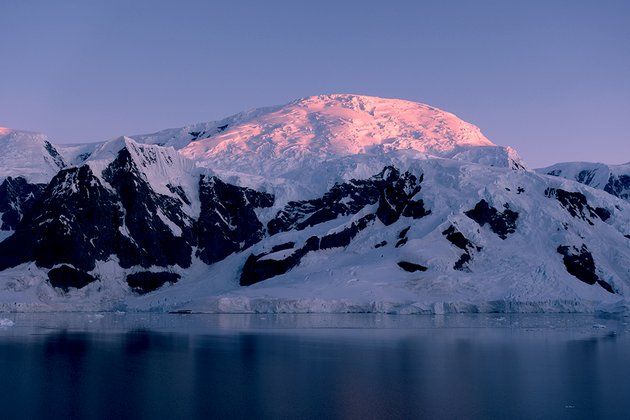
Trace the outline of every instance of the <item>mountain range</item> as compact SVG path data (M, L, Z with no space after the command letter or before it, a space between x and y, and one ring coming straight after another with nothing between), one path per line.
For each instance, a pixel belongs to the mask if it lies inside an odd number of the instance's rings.
M630 291L630 164L564 163L534 170L528 168L515 150L492 143L475 126L437 108L409 101L342 94L307 97L286 105L252 110L217 121L94 143L69 145L51 141L44 135L0 127L0 311L98 310L200 312L382 312L402 314L464 312L616 311L627 308Z

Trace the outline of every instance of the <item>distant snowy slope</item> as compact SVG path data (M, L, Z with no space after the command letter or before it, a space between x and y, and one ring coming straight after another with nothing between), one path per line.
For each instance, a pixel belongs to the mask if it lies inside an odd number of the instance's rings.
M538 173L556 176L576 181L594 188L601 189L609 193L630 202L630 163L619 165L609 165L600 163L578 162L567 162L565 163L559 163L545 168L535 169Z
M43 134L0 127L0 181L9 176L14 177L21 176L33 183L46 183L61 169L66 165L63 158L52 144L48 140L47 136Z
M93 143L71 144L59 144L55 146L58 151L62 156L67 165L80 165L89 158L94 152L106 142L91 142Z

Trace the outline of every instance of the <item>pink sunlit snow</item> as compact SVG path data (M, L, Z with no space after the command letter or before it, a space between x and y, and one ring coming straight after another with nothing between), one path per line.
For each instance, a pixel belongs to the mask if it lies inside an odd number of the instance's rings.
M495 146L474 125L464 122L454 115L427 105L401 100L352 95L335 94L309 97L295 101L285 106L262 109L250 114L245 114L221 131L204 139L192 142L180 151L183 155L196 159L211 157L225 161L226 167L247 169L259 159L271 158L324 161L331 158L355 154L367 154L409 149L424 153L441 156L461 147Z

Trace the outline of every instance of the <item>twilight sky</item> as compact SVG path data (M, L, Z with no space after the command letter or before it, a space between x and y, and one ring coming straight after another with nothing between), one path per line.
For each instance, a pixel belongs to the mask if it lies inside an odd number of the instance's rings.
M485 135L497 144L514 146L532 168L560 161L581 160L621 164L630 160L630 2L626 0L529 0L353 1L335 0L302 1L86 0L2 0L0 7L0 126L44 132L55 143L95 141L218 119L250 108L281 104L306 96L325 93L352 93L405 99L435 105L479 126Z

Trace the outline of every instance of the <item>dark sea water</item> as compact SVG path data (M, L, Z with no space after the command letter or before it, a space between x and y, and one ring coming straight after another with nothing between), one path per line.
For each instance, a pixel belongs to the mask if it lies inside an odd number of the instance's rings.
M630 419L630 319L625 316L600 317L593 315L464 315L442 316L333 315L260 315L0 314L0 379L0 419L372 419L576 419Z

